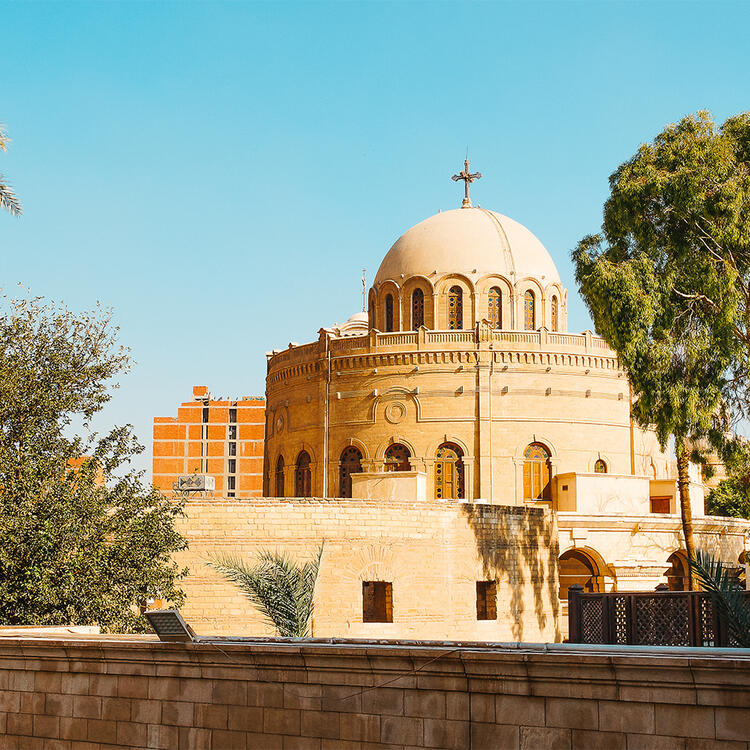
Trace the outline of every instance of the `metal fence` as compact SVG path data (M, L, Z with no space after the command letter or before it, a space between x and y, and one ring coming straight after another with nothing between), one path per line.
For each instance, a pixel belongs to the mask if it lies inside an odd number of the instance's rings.
M678 591L584 593L582 587L573 584L568 590L569 618L569 641L573 643L635 645L686 646L714 646L729 647L738 645L729 634L725 622L719 617L710 594L704 592ZM750 590L743 593L750 602Z

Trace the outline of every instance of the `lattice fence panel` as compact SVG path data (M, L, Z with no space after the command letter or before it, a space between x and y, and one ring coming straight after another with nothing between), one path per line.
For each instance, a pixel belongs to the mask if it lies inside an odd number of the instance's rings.
M650 596L638 595L634 598L633 627L634 633L633 644L638 645L659 645L690 646L689 612L687 598L683 596L674 597Z
M606 643L607 639L606 619L604 611L604 600L600 597L595 598L586 598L581 601L582 642L591 644Z
M699 630L698 637L698 642L703 646L716 646L716 635L714 632L714 622L713 603L710 597L704 596L698 599L698 626Z
M625 597L619 596L614 598L614 610L615 626L614 630L615 636L615 643L620 644L628 644L628 603Z

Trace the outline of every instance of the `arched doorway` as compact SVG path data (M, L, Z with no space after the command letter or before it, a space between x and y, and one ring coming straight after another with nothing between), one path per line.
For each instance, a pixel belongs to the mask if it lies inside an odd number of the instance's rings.
M393 443L386 449L385 454L384 471L411 471L410 460L411 454L408 448L402 444L398 443Z
M283 456L279 455L276 463L275 476L275 497L284 497L285 486L284 477L284 472L285 464Z
M435 498L440 499L464 499L464 474L463 453L460 447L453 443L444 443L437 449L435 464Z
M551 500L551 457L549 449L543 444L535 442L527 446L524 452L523 476L524 500Z
M670 566L666 572L667 584L670 591L684 591L688 590L689 577L688 572L688 566L686 554L682 551L677 551L670 555L667 562Z
M574 549L563 553L558 561L560 586L559 593L560 601L567 601L569 587L575 584L582 586L585 592L597 592L602 590L603 580L599 566L591 555L582 550Z
M348 446L342 453L340 458L339 477L339 487L340 497L347 498L352 498L352 483L351 474L362 472L362 454L360 450L353 446Z
M303 449L298 455L295 467L295 497L311 497L311 471L310 466L311 460L309 454Z

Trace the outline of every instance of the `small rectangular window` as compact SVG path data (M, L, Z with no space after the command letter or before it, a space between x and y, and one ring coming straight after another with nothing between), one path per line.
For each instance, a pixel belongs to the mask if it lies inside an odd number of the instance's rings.
M207 423L209 420L209 408L205 406L202 410L202 419L203 423Z
M235 474L236 472L236 459L229 459L228 462L228 473L231 474Z
M236 440L237 438L237 429L236 425L230 425L228 429L228 439L231 440Z
M227 497L231 498L235 497L235 492L230 492L232 491L228 492L227 493Z
M233 476L228 476L227 479L227 489L231 491L235 490L235 484L236 478Z
M392 582L376 581L363 581L362 585L363 599L363 622L393 622L392 587Z
M650 497L650 507L651 513L666 514L670 513L671 497Z
M476 581L476 602L477 620L497 620L496 597L496 581Z
M237 409L235 408L230 408L229 411L229 422L232 423L236 423L237 421Z
M230 442L228 448L228 455L231 456L236 456L237 454L237 446L236 442Z

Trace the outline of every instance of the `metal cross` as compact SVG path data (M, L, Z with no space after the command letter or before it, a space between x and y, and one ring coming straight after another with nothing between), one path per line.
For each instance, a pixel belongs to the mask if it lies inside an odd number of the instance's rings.
M366 300L367 296L366 279L366 270L364 267L362 270L362 290L363 304L362 311L367 313L367 304Z
M452 181L458 181L463 180L465 184L465 196L462 203L462 208L472 207L469 195L469 187L472 182L482 177L481 172L470 173L469 168L469 161L467 157L464 163L464 170L459 173L452 176Z

